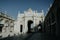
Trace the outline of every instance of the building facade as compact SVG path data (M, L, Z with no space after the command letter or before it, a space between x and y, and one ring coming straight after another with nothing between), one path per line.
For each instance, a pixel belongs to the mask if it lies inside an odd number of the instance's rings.
M28 10L23 12L23 13L18 12L17 21L16 19L14 29L15 33L23 34L24 33L30 32L31 29L35 27L35 26L39 24L39 22L43 22L44 20L44 13L42 9L42 11L38 13L37 11L32 11L32 9L30 7Z
M14 19L8 15L2 12L0 12L0 36L6 37L11 33L14 31Z
M44 23L44 28L46 33L52 34L58 36L60 35L60 30L59 32L60 28L60 0L55 0L51 7L50 8L45 18Z

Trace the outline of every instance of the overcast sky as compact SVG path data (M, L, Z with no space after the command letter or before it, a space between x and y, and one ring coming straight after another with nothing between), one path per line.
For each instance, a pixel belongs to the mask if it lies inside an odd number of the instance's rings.
M49 5L53 3L53 0L0 0L0 11L4 11L2 12L7 11L8 15L13 16L15 19L17 17L18 11L22 12L28 9L28 8L32 8L32 10L37 10L38 12L42 10L43 8L45 15L46 13L46 12L49 7Z

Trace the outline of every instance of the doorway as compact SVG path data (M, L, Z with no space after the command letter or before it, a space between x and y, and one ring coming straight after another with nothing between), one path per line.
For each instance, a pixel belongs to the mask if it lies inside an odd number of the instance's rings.
M24 25L20 25L20 32L22 32L23 26Z
M31 24L34 22L31 20L29 20L27 26L28 24L28 33L32 32L31 31Z
M2 24L0 24L0 32L2 32L2 28L5 26Z

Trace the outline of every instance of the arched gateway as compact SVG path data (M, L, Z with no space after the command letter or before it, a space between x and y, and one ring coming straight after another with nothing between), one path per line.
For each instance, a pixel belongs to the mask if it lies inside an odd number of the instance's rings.
M23 12L23 13L18 12L18 16L14 26L14 30L17 34L18 33L22 34L20 33L24 34L23 33L31 32L31 28L37 27L35 26L39 24L39 21L43 22L44 20L44 13L42 9L42 12L38 13L37 11L32 11L31 7L29 10L28 8L28 10ZM42 19L43 19L43 20L42 21Z
M27 23L28 29L28 33L32 32L31 31L31 29L33 22L32 20L28 20L28 25Z

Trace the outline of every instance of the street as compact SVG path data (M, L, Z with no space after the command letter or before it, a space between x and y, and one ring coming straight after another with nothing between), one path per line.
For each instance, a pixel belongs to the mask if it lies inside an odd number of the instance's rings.
M40 33L38 32L34 34L34 35L27 39L28 40L55 40L56 38L54 36L48 35L44 33Z
M45 33L35 32L37 33L31 33L22 35L10 37L4 38L0 40L57 40L57 38L55 36L49 35Z

